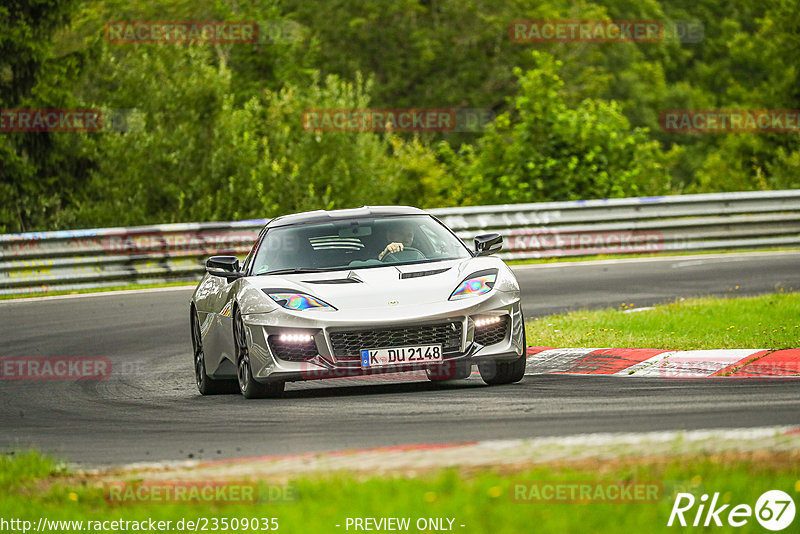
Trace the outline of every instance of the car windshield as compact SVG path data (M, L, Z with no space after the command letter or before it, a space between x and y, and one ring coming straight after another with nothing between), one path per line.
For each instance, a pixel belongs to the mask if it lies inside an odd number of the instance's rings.
M336 270L432 262L470 257L471 253L462 242L429 214L372 218L346 219L334 222L314 223L272 228L266 232L253 263L253 274L271 274Z

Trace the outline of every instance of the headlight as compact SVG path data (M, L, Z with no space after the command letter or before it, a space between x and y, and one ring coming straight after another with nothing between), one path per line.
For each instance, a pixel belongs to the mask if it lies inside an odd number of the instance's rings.
M485 326L493 325L498 323L502 320L504 316L485 316L481 317L473 317L473 321L476 328L481 328Z
M473 274L462 282L453 292L449 298L451 300L456 300L481 295L487 293L492 290L497 279L498 271L495 269L485 271L481 271Z
M279 305L285 308L297 311L303 311L309 309L319 308L336 310L336 308L321 300L306 294L300 293L266 293L270 298Z
M308 343L313 341L314 337L309 334L289 334L283 333L278 336L279 341L286 343Z

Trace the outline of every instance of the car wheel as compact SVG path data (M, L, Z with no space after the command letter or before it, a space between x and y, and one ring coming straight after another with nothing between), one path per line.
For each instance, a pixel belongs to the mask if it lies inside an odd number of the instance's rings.
M235 393L239 390L236 381L225 379L217 380L210 378L207 374L205 365L201 331L196 310L192 307L191 318L191 330L193 350L193 356L195 380L199 392L203 395L211 395Z
M487 385L500 385L514 383L520 381L524 376L527 360L527 351L526 336L523 329L523 354L518 358L514 360L506 362L500 361L492 361L480 364L478 366L481 377Z
M464 379L468 378L471 373L472 366L470 362L458 361L459 362L447 361L439 365L426 368L426 372L427 378L431 381L442 381Z
M280 397L284 390L285 382L277 382L266 384L260 383L253 378L252 370L244 327L240 312L237 308L234 314L233 328L234 330L234 342L236 351L237 363L237 379L240 392L246 399L276 397Z

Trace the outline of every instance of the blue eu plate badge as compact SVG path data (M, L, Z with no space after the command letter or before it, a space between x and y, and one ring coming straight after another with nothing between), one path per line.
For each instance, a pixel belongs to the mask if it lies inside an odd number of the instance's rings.
M363 349L365 350L361 350L361 355L362 367L369 367L370 363L369 350Z

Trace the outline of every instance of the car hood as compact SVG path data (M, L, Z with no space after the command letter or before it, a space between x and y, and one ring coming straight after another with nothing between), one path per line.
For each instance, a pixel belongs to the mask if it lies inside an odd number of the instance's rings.
M250 277L247 282L255 288L262 290L272 289L297 291L319 298L341 311L393 307L402 308L423 306L429 304L446 302L451 294L464 279L475 272L491 268L508 269L498 258L482 257L417 264L367 268L316 273L301 273L285 275L270 275Z

